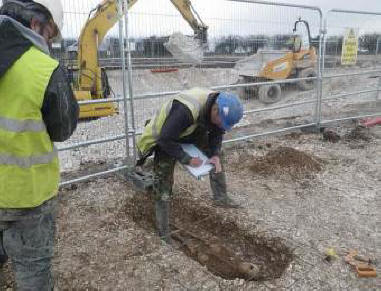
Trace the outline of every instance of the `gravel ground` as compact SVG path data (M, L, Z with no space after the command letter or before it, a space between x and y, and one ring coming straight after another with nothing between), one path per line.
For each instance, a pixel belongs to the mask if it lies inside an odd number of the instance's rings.
M298 133L275 136L225 147L225 163L227 167L228 185L233 197L245 207L239 210L215 208L209 200L210 192L207 179L197 182L179 166L176 170L174 192L176 200L187 200L187 209L174 211L180 220L185 212L199 213L210 212L213 223L204 223L204 230L211 225L222 227L235 223L233 231L219 234L228 241L238 233L254 237L261 242L277 240L292 253L292 259L279 278L269 278L258 281L247 281L243 279L227 280L209 272L207 268L188 256L179 247L170 247L161 243L155 234L146 206L132 203L144 197L149 197L150 193L138 191L120 175L116 175L67 187L61 190L56 253L54 268L57 290L296 290L377 290L381 288L380 273L381 252L380 217L381 162L379 153L381 149L381 127L370 129L370 141L343 138L339 143L324 142L321 135ZM251 171L252 165L278 147L293 148L321 164L321 171L292 174L293 168L274 168L274 173L263 174ZM354 249L376 261L378 278L360 279L349 265L345 263L344 256L349 249ZM347 135L353 127L349 122L346 126L334 128L342 136ZM328 262L325 253L328 248L334 248L339 257ZM232 246L236 252L240 245ZM142 210L143 215L135 216Z
M261 246L280 240L283 247L279 255L291 252L292 260L282 271L281 275L257 281L233 280L223 279L189 256L180 248L163 245L156 236L150 215L135 216L143 206L143 213L149 213L149 209L139 201L140 197L149 197L149 193L139 192L119 174L67 187L61 190L56 256L54 264L58 290L229 290L266 290L270 289L305 290L319 289L328 290L377 290L381 288L380 279L359 279L351 267L344 262L344 254L353 248L377 261L378 277L381 270L380 200L381 178L380 142L381 134L379 127L370 130L371 140L343 139L337 143L324 142L320 135L297 133L267 137L225 147L228 181L232 196L244 206L240 211L214 208L209 200L210 192L208 180L195 182L181 167L177 168L174 191L178 207L185 207L194 215L201 209L210 213L216 221L203 224L204 230L210 228L211 234L217 229L221 229L220 236L229 244L229 237L237 244L229 245L236 252L244 247L235 238L239 233L253 238ZM146 71L136 72L134 79L136 94L181 89L199 81L205 86L231 83L234 73L231 69L192 69L171 76L153 75ZM125 141L119 141L59 153L64 173L72 178L93 170L118 165L125 154ZM233 138L308 122L314 110L312 105L302 105L291 109L285 109L246 116L238 128L225 138ZM293 175L292 168L274 168L274 173L253 172L253 165L278 147L286 147L300 151L321 163L321 170ZM323 106L323 117L331 119L365 112L379 112L380 104L375 93L343 99L327 101ZM124 130L123 114L80 123L76 132L70 141L59 146L121 134ZM325 81L323 89L325 96L375 87L379 79L361 76L355 78L349 77ZM299 92L290 86L284 90L285 96L277 105L314 98L314 91ZM145 100L136 106L137 125L141 123L162 101ZM350 122L333 129L343 136L353 128L354 124ZM335 248L339 258L327 262L325 253L328 248ZM254 109L264 107L256 100L245 100L245 109ZM119 94L121 89L117 86L119 73L114 71L110 78ZM184 213L176 210L182 220ZM341 73L341 68L330 72ZM224 232L232 225L230 232ZM263 248L258 248L258 256Z
M301 290L377 290L381 288L380 274L381 251L380 216L381 162L379 153L381 149L381 131L379 127L364 132L371 140L363 140L363 136L349 136L336 143L325 142L320 135L297 133L257 140L225 147L225 163L227 167L228 185L233 197L243 205L242 209L223 209L214 207L209 200L210 193L207 179L197 182L179 166L176 170L174 192L175 196L172 221L177 223L190 213L195 221L188 221L190 226L203 225L203 231L223 239L232 251L237 252L242 246L236 235L254 238L253 243L258 248L257 255L266 254L263 246L274 247L274 241L281 245L278 249L278 259L262 263L274 268L288 262L277 276L253 281L241 279L223 279L189 256L178 246L171 247L161 243L155 234L152 222L152 206L148 206L151 193L138 191L120 175L111 176L61 189L56 252L54 267L57 290ZM269 157L268 153L279 147L293 153L301 152L305 160L319 162L321 166L312 171L299 172L294 176L293 166L280 163L281 167L275 167L273 173L267 171L266 175L253 171L252 165ZM375 261L378 278L358 278L354 270L344 260L344 256L351 248ZM349 122L346 126L334 129L344 138L353 127ZM334 248L338 257L330 261L325 260L327 248ZM289 261L279 261L289 251L291 256ZM202 218L208 213L209 223ZM272 269L268 267L267 272L271 275Z

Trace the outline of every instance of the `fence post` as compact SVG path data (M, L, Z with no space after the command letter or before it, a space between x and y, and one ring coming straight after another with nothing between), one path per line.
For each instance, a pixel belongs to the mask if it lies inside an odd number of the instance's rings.
M381 100L380 96L381 84L381 76L378 76L378 81L377 88L378 90L376 94L376 99L375 97L376 102L380 100Z
M123 88L123 92L124 118L125 124L126 146L126 160L127 164L130 164L130 153L129 136L128 131L129 133L128 116L127 100L126 73L126 63L124 49L124 33L123 28L124 30L123 20L124 22L123 14L125 13L125 9L128 7L124 7L124 0L118 0L119 16L119 22L118 20L119 28L119 42L121 55L122 69L122 75L123 82L122 84Z
M320 13L320 20L319 41L318 64L317 88L317 94L315 112L315 117L314 124L315 122L317 128L321 127L320 126L321 118L321 111L323 87L323 80L324 60L325 56L326 38L326 19L321 11L319 11Z
M376 44L376 48L375 55L378 56L379 46L379 44L380 38L377 38Z
M135 123L134 100L133 88L132 71L131 49L129 39L129 12L128 1L125 1L126 8L125 13L125 33L126 43L127 57L127 61L128 89L128 97L130 104L131 127L131 130L128 131L128 140L131 135L132 137L132 142L133 150L132 148L133 154L133 161L132 159L133 165L134 165L136 161L136 136L135 134L136 130Z

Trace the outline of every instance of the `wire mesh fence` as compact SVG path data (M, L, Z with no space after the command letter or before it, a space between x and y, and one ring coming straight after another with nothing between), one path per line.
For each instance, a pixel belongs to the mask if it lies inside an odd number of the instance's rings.
M289 5L274 5L257 1L216 1L191 1L195 11L200 11L200 17L208 29L207 45L202 63L191 66L178 60L169 65L164 63L169 57L161 50L157 49L152 56L163 60L160 68L173 70L163 70L159 73L145 68L135 68L134 75L135 108L138 131L142 130L146 118L152 114L165 98L170 98L170 94L165 96L152 94L154 92L175 92L197 86L208 87L235 92L240 96L245 107L246 115L240 125L259 125L263 133L281 129L285 127L313 123L317 97L317 77L319 48L316 44L322 23L322 18L319 9ZM147 51L153 52L150 47L160 46L158 42L164 43L168 36L178 31L192 35L192 31L187 23L167 0L157 1L157 7L150 6L151 10L145 10L143 15L150 15L150 21L145 21L145 26L141 25L141 13L132 6L130 14L130 30L135 39L140 35L155 36L150 39L155 43L148 46ZM166 7L171 8L170 20L161 25L156 25L155 18L160 23L162 17L170 17L165 11ZM297 116L294 121L288 119L292 116ZM279 119L274 123L265 121ZM217 11L212 7L222 7ZM299 47L294 47L299 39ZM311 79L299 79L303 77ZM244 135L251 133L246 131ZM243 135L238 132L237 136Z
M322 85L323 95L321 114L322 123L344 119L358 118L364 116L380 115L381 110L379 93L380 87L381 65L381 59L379 55L379 41L381 34L381 14L356 11L332 10L327 13L326 20L326 31L324 53L324 81Z
M180 1L165 0L113 1L86 0L82 1L62 0L64 8L64 21L63 40L52 47L52 54L66 68L76 94L84 94L88 97L80 100L81 107L94 104L104 104L106 98L115 110L109 114L82 119L70 140L58 145L64 184L119 170L133 165L135 146L134 141L142 131L146 120L151 118L164 101L182 90L197 86L234 92L239 95L244 105L245 116L228 138L230 142L329 122L333 120L380 114L380 103L381 19L379 14L330 10L324 19L320 8L316 7L251 0L191 0L191 6L179 6ZM166 47L170 37L179 32L189 38L196 38L204 52L202 59L197 63L174 57ZM107 11L106 18L90 25L88 21L94 21L94 16L105 10L106 5L114 5L112 9ZM86 28L92 47L80 37ZM127 17L123 17L119 8L129 3ZM80 79L84 76L92 81L80 89ZM199 34L203 28L208 34ZM87 65L87 71L82 68Z
M121 41L124 37L123 32L118 25L118 1L112 8L110 4L105 4L110 22L107 23L93 16L101 15L102 11L98 9L99 1L77 1L63 0L65 27L63 31L64 38L53 53L67 69L68 75L73 87L74 92L78 97L81 92L89 94L87 98L80 100L81 114L85 106L96 105L98 109L89 109L96 114L92 116L81 118L76 131L68 142L62 143L58 146L62 171L71 179L87 175L119 168L126 157L126 131L123 98L123 85L126 81L121 73L113 77L114 70L120 71L122 67L122 53ZM103 119L103 113L98 115L96 111L101 112L104 104L112 106L116 109ZM111 103L90 103L98 100L107 99L115 101ZM79 171L80 174L70 175L71 171ZM90 39L90 44L85 43L85 38ZM98 68L102 68L102 72L97 72ZM83 64L87 62L85 70ZM91 40L93 36L97 40ZM91 65L92 61L96 65Z

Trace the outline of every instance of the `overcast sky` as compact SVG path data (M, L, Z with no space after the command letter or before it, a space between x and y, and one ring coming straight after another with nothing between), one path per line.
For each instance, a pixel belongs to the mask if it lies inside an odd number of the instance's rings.
M232 2L224 0L192 0L193 5L203 20L209 27L209 35L217 37L223 35L236 34L240 35L257 34L261 33L266 34L291 33L294 21L300 16L310 22L312 34L316 36L319 30L319 13L310 10L258 4ZM143 35L156 34L161 35L170 34L175 28L188 33L192 32L184 22L168 0L139 0L131 9L131 35ZM328 18L329 34L342 34L346 27L355 27L360 33L373 32L381 32L381 16L338 14L330 13ZM321 7L325 12L332 8L349 9L374 12L381 11L381 0L364 0L360 1L340 0L280 0L280 2L315 6ZM168 15L163 18L163 14Z
M225 0L191 0L196 10L200 15L205 24L209 26L209 35L214 38L228 35L273 34L291 33L294 21L299 17L309 21L313 36L316 36L319 30L319 14L311 10L254 4L232 2ZM176 31L180 31L186 34L192 34L192 31L169 0L140 0L130 9L130 35L135 37L156 35L160 36L169 35ZM328 21L330 34L342 34L346 27L356 28L360 33L381 32L381 16L337 14L330 14ZM102 1L100 0L61 0L64 6L65 18L64 36L77 38L87 18L88 12ZM381 12L381 0L280 0L280 2L315 6L321 7L325 11L334 8L377 12ZM110 35L117 35L117 25L110 31Z
M324 9L339 8L346 9L350 9L366 11L376 11L381 12L381 0L360 0L362 1L356 0L283 0L278 2L289 3L293 3L306 5L317 6L321 7ZM86 2L86 0L75 0L78 2ZM62 2L70 2L70 0L62 0ZM3 2L0 0L0 4ZM270 2L275 2L273 1L267 1ZM150 1L156 1L152 0ZM204 0L207 1L209 0Z
M318 6L325 10L333 9L334 8L352 10L370 11L375 12L381 12L381 0L284 0L279 2L301 4L305 5Z

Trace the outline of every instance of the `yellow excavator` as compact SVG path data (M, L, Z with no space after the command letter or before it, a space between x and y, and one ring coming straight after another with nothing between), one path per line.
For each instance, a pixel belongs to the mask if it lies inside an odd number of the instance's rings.
M108 81L105 69L100 67L98 57L98 49L106 34L117 22L120 14L118 12L120 0L103 0L94 10L90 12L89 17L82 30L80 36L78 43L78 75L77 80L73 85L74 93L78 101L105 99L110 97L111 90ZM194 10L190 0L170 0L183 17L189 24L194 32L194 38L202 43L206 43L207 39L207 31L208 27L204 25L198 14ZM84 104L80 106L80 118L87 118L100 117L112 115L118 112L117 105L113 102L104 102L100 103ZM139 0L128 0L128 9L129 9Z
M310 90L314 88L317 79L311 79L317 76L316 69L316 64L317 58L315 49L311 44L311 39L310 30L308 22L299 18L294 24L293 35L287 45L287 50L259 50L256 54L237 62L235 67L240 77L237 83L245 83L264 82L278 80L290 78L312 78L307 80L301 80L297 83L299 90ZM252 96L257 97L263 103L267 104L274 103L280 100L282 95L280 84L265 84L260 86L250 87L241 87L238 94L247 98ZM305 28L305 34L298 32L298 27ZM301 40L303 36L309 38L305 41Z

